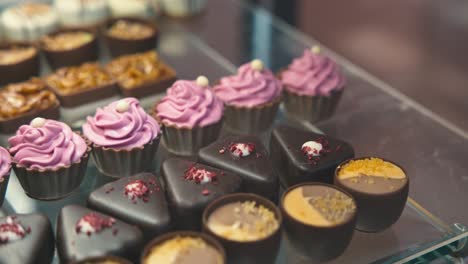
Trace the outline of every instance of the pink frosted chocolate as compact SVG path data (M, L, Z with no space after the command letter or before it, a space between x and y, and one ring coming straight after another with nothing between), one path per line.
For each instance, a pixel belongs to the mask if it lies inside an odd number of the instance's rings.
M83 126L83 132L86 137L95 144L102 147L111 147L115 149L132 149L137 147L141 147L150 142L158 136L160 132L160 127L154 119L144 111L137 99L133 98L125 98L118 101L114 102L103 108L98 108L94 117L87 117L87 121Z
M332 91L344 89L345 79L338 65L328 57L320 53L317 49L313 51L308 49L304 51L303 56L295 59L281 75L281 80L287 91L300 95L315 96L329 96Z
M18 130L15 135L8 139L10 146L9 150L14 162L27 168L34 169L55 169L72 165L74 163L79 162L82 157L87 151L87 145L83 138L72 131L70 127L64 123L58 121L39 118L35 118L30 125L22 125Z
M0 182L2 182L2 178L9 174L11 167L11 157L9 153L5 148L1 147L0 148Z
M187 128L202 127L216 123L222 118L224 107L222 101L216 97L208 85L208 81L200 82L200 76L196 81L180 80L176 82L167 90L167 94L156 106L156 113L159 120L166 125L173 125L179 128L183 127Z
M259 62L258 60L254 60L253 62L242 65L238 70L236 75L221 78L219 84L214 87L214 91L217 96L228 105L232 105L240 107L252 107L261 105L272 102L280 96L282 91L282 87L281 83L270 70L263 68L263 65L256 66L255 62Z

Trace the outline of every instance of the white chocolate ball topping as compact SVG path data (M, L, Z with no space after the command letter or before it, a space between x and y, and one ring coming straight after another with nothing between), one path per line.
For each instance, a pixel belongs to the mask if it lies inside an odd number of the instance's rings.
M196 80L196 84L202 87L205 87L209 85L209 81L208 78L202 75L198 76Z
M311 52L315 54L319 54L321 51L321 50L320 46L316 45L315 45L311 48Z
M309 156L320 156L320 152L323 148L322 144L319 143L315 141L306 141L302 146L302 148L301 148L304 153L305 154Z
M124 100L120 100L117 104L116 106L116 110L120 113L122 113L128 111L129 107L129 106L128 102Z
M261 60L257 59L256 59L252 61L251 64L252 69L257 70L255 71L259 71L263 70L264 66L263 62Z
M30 125L35 128L39 128L45 125L46 121L46 119L39 117L34 118L31 122Z

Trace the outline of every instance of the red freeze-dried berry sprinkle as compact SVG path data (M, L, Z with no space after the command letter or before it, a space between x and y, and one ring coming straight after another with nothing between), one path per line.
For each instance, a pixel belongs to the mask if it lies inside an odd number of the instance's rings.
M309 155L308 153L312 150L310 147L307 147L301 148L301 150L307 158L310 164L315 165L313 166L317 165L321 158L322 157L329 153L333 152L334 151L339 151L341 150L341 146L337 146L335 150L332 150L329 145L330 145L328 140L325 137L321 136L315 140L316 142L321 144L322 145L322 149L317 153L316 149L315 151L314 149L314 154L320 154L320 156Z
M95 213L89 213L81 218L77 223L75 228L77 233L80 233L84 223L88 223L90 226L94 228L94 232L92 233L96 233L99 232L104 229L110 227L115 223L115 219L110 217L108 218L102 217ZM91 236L91 232L88 231L87 234Z
M230 145L229 150L233 155L240 158L248 156L254 152L255 148L255 144L251 143L234 143ZM244 154L244 150L247 150L247 154Z
M147 185L144 181L140 180L135 180L130 182L125 186L124 190L124 194L131 199L140 198L147 194L149 190L148 186Z
M202 190L202 194L205 196L209 195L210 193L211 192L207 189L203 189L205 190Z
M22 238L28 233L30 232L30 228L29 227L29 232L24 230L22 226L18 223L14 222L16 218L17 217L9 217L9 218L6 223L0 224L0 244L7 243L9 242L8 233L13 233Z

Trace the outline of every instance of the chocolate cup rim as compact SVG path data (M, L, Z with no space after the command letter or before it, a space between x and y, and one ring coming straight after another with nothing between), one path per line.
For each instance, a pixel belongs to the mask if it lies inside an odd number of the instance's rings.
M111 18L107 19L103 24L103 35L107 38L111 40L124 41L128 42L141 41L150 40L153 38L157 37L159 34L159 29L156 23L152 20L134 16L122 16L124 17ZM109 28L115 23L120 20L135 22L146 25L152 28L153 32L150 36L142 38L132 39L121 38L113 36L108 33Z
M33 42L23 41L8 41L6 42L0 43L0 50L2 50L10 48L14 46L28 47L32 47L36 50L35 51L34 55L32 56L16 62L7 64L0 64L0 69L5 67L9 67L22 64L30 61L36 59L34 58L39 57L40 52L40 48L37 43Z
M60 109L60 107L61 105L59 100L53 91L47 85L47 89L55 96L55 104L54 104L49 107L42 109L36 110L38 109L33 109L33 110L22 113L19 115L13 117L7 118L0 118L0 122L8 122L13 120L22 118L27 115L36 115L44 111L45 110L47 110L55 108Z
M388 196L392 196L398 193L407 186L409 185L410 179L405 169L398 164L398 163L376 156L363 156L361 157L357 157L348 159L339 164L335 170L333 180L334 178L334 185L341 180L339 180L338 174L341 167L349 162L354 160L358 160L374 158L382 159L382 160L390 163L400 168L405 174L406 183L400 188L390 192L385 192L378 195L383 197ZM357 189L346 188L360 194L371 195L372 195L372 193L364 192Z
M111 75L111 81L108 83L97 86L84 90L79 90L75 92L66 94L64 93L59 89L50 84L47 80L49 77L55 74L55 71L50 74L43 77L43 78L50 90L54 92L57 96L58 97L67 97L80 95L94 90L103 89L109 88L111 86L115 86L116 88L117 82ZM63 67L63 68L76 67L78 67L76 66L71 66L67 67ZM84 63L78 66L79 66L90 62L86 62ZM93 100L89 101L93 103Z
M96 31L90 28L82 27L74 27L72 28L61 28L45 35L40 38L39 41L39 47L42 52L59 55L57 54L66 55L68 53L82 49L93 44L93 42L97 42L97 35ZM43 42L43 38L46 36L54 36L62 33L66 33L69 32L84 32L89 33L91 34L93 38L91 40L71 49L61 50L56 50L47 48L47 47Z
M203 211L202 218L202 226L216 237L219 237L231 243L237 243L246 245L249 244L259 243L267 241L273 237L279 232L281 232L283 223L283 216L281 212L280 208L271 201L264 197L256 194L250 193L240 192L238 193L226 194L212 201L207 205ZM222 203L225 199L239 198L238 201L249 201L253 196L257 201L261 201L261 206L266 204L270 207L268 209L272 211L275 215L276 220L278 221L278 225L277 229L267 236L260 239L247 241L242 241L234 240L215 234L208 226L208 218L210 214L220 206L226 205ZM274 207L274 210L269 209ZM242 198L246 198L245 200Z
M303 226L310 228L314 228L325 229L330 230L335 228L344 226L348 224L356 219L358 212L359 208L356 199L349 192L342 188L338 186L331 184L319 182L303 182L298 184L293 185L286 189L281 198L279 204L280 209L284 216L290 220ZM336 190L343 193L351 198L356 208L352 214L347 220L335 225L329 226L322 226L309 224L299 220L290 215L287 211L284 205L284 200L287 194L293 190L300 187L306 185L315 185L328 187Z
M49 168L43 169L45 168L38 169L34 169L20 164L12 160L11 165L15 168L24 168L27 172L35 171L43 173L44 172L56 172L60 170L67 169L74 165L80 164L84 159L88 157L91 152L91 142L79 132L72 131L74 133L80 136L84 140L87 147L86 151L85 152L79 160L75 162L65 166L61 166L54 168ZM10 148L7 149L11 156L13 156L10 152Z
M185 231L175 231L163 234L156 237L146 244L141 254L140 259L140 263L144 263L145 258L147 257L153 247L177 236L187 237L198 237L200 238L212 246L220 253L222 257L223 263L227 262L226 252L224 248L220 242L214 237L208 234L200 232L192 231Z
M90 262L96 261L109 260L116 261L121 264L129 264L133 263L124 258L115 256L113 255L106 255L102 256L98 256L86 258L82 260L78 261L74 261L70 263L73 264L80 264L89 263L86 261L92 261Z
M146 145L151 144L156 141L160 140L162 133L161 129L157 136L150 141L146 143L141 146L137 146L130 149L124 149L126 148L118 149L117 149L113 147L102 146L94 143L89 139L87 137L87 140L91 142L92 149L93 148L101 148L106 151L123 152L130 152L134 150L143 150Z
M192 130L195 128L204 128L210 126L212 126L224 121L224 108L220 119L215 122L208 124L204 126L199 126L197 125L192 127L184 126L179 126L175 124L168 124L163 120L160 119L157 115L156 106L160 103L162 99L158 100L157 100L155 104L151 107L150 111L150 115L160 124L165 127L173 128L179 130Z

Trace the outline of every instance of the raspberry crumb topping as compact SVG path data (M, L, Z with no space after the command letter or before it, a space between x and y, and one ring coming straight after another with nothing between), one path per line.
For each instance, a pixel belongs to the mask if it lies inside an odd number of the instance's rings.
M255 150L255 145L252 143L234 143L230 145L229 150L235 157L240 157L238 158L246 157L252 154Z
M133 200L138 198L142 198L144 196L148 194L149 190L148 185L142 180L136 180L129 182L124 188L124 193L129 199Z
M185 172L184 179L187 180L193 181L198 184L203 184L215 181L217 179L217 175L215 172L211 171L205 169L197 168L193 165L192 164Z
M332 152L333 150L329 147L329 142L325 137L321 136L315 140L309 141L306 142L302 145L301 150L310 162L311 164L316 165L320 159L328 153ZM340 151L341 147L342 146L337 146L335 150L333 151Z
M26 236L26 234L30 232L30 229L25 230L20 224L19 222L15 222L14 217L7 217L6 222L7 223L0 224L0 244L2 244L16 241L21 239Z
M99 216L95 213L89 213L81 218L77 223L76 226L76 232L79 233L83 233L88 235L89 236L94 233L97 233L105 229L110 227L114 224L116 220L114 218L108 217L109 218Z

